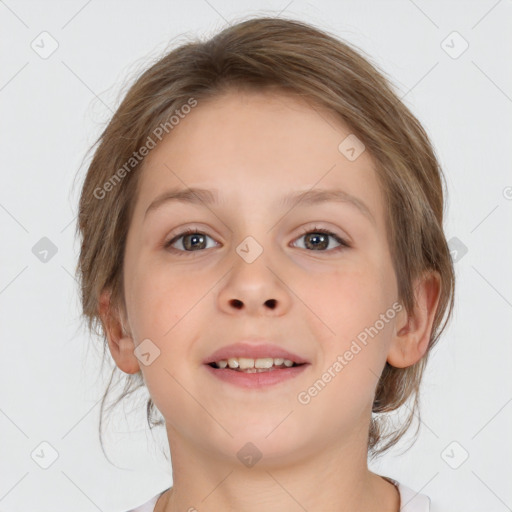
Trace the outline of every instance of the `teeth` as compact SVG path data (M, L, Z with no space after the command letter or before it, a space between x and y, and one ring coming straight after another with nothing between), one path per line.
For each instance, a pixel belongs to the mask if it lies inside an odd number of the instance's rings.
M239 368L242 369L254 368L255 364L255 360L254 359L246 358L238 358Z
M237 368L239 367L239 363L237 359L235 358L229 358L227 362L230 368Z
M275 366L280 366L293 367L294 362L290 360L282 358L258 358L256 359L241 357L239 358L230 358L227 360L216 361L215 363L218 368L224 368L228 367L232 369L248 370L251 369L269 369Z
M274 364L274 359L272 358L261 358L255 360L255 365L254 363L255 368L271 368Z

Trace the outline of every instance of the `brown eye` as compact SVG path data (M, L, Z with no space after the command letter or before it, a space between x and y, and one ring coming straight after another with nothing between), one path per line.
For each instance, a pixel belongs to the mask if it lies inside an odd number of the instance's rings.
M326 229L320 228L313 228L305 231L299 238L304 238L305 242L303 248L315 251L329 252L325 249L329 248L332 250L349 247L348 244L334 233ZM331 238L339 245L332 247Z
M207 239L212 237L193 229L189 229L172 238L172 239L165 243L164 248L171 248L176 242L178 247L172 247L172 251L185 252L196 252L207 248Z

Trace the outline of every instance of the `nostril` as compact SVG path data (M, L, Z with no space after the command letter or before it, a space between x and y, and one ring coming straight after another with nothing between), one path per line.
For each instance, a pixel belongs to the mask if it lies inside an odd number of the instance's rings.
M240 309L243 305L243 304L240 300L236 299L232 299L230 302L235 308Z

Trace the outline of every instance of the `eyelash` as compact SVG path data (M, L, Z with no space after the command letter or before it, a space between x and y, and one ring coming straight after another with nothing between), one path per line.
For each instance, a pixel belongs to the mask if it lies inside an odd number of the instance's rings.
M297 238L301 238L307 234L314 233L320 233L332 236L340 245L332 249L324 251L317 251L320 252L337 252L351 247L351 245L334 233L327 229L323 228L317 228L316 226L312 228L305 228ZM163 247L168 250L180 256L196 252L202 252L200 251L186 251L173 248L171 245L178 240L183 237L190 234L202 234L209 236L204 233L193 228L189 228L172 237L170 240L164 242ZM308 252L318 252L312 250Z

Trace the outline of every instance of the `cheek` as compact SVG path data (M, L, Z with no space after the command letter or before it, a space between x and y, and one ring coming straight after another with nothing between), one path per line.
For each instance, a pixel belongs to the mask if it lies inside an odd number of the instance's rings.
M375 269L368 265L348 265L322 273L312 273L294 280L294 286L297 294L304 303L308 305L311 309L337 336L351 332L358 327L365 326L378 312L384 304L383 285L381 277Z
M201 299L210 287L204 279L192 278L182 272L170 271L162 266L154 265L149 271L149 266L141 266L136 278L131 283L131 323L136 345L147 339L152 341L151 349L156 355L149 365L140 365L147 388L156 406L166 418L174 418L176 410L180 410L185 418L197 416L197 407L183 386L190 391L191 374L195 369L188 365L184 365L182 361L191 361L191 351L194 346L200 324L201 310L205 304Z
M174 327L184 318L193 312L208 289L207 282L203 279L191 277L188 273L179 270L179 266L173 269L164 263L145 263L141 263L133 267L129 271L132 278L127 286L127 294L130 298L130 319L138 342L144 338L167 339L174 331Z
M316 281L314 292L310 295L308 304L321 318L322 322L316 332L321 347L318 372L311 381L311 394L304 390L311 399L311 412L321 414L328 409L337 419L334 423L343 424L350 418L356 418L367 413L373 402L376 386L384 365L393 325L394 311L386 301L387 292L381 276L367 269L354 269L344 272L340 271ZM381 320L381 315L387 314L386 321ZM336 403L336 413L331 407Z
M323 348L322 368L327 368L334 364L338 356L346 354L347 367L364 369L346 373L351 373L351 382L356 382L364 372L364 378L370 383L373 379L370 369L378 375L384 362L393 328L395 312L392 308L392 295L388 289L389 285L382 266L372 266L367 261L365 265L342 268L324 275L316 274L314 278L314 286L311 286L310 277L298 284L296 290L305 297L304 301L315 314L310 317L317 324L316 335ZM311 293L304 294L309 289Z

